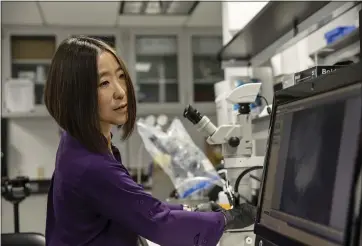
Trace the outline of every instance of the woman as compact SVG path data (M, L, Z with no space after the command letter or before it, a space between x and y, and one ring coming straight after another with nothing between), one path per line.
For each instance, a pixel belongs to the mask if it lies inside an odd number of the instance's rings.
M63 130L56 158L55 169L48 197L48 206L46 228L46 237L47 245L91 245L108 246L117 245L132 246L137 245L138 235L163 246L216 245L224 230L238 221L237 216L240 212L235 210L214 212L219 209L208 206L209 212L186 211L182 205L171 205L157 200L143 190L131 177L122 163L120 153L111 143L111 126L122 126L124 139L130 136L134 127L136 115L136 107L135 94L129 74L123 63L109 46L98 40L86 37L71 37L62 42L55 54L51 64L45 89L45 103L49 112ZM245 226L253 223L250 213L243 217Z

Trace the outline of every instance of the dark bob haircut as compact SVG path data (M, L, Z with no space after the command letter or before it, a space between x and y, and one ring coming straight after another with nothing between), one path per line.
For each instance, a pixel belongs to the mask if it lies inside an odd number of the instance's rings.
M108 151L106 138L101 134L98 106L98 83L99 79L97 61L99 54L103 52L108 52L115 57L124 72L127 86L128 110L128 121L122 126L123 134L123 140L127 139L134 130L136 115L136 102L134 88L128 71L125 66L123 61L116 55L114 50L107 44L99 40L83 36L71 37L63 41L58 48L52 60L45 87L45 94L44 96L45 104L50 114L56 121L61 128L66 131L75 138L89 150L93 152L102 153Z

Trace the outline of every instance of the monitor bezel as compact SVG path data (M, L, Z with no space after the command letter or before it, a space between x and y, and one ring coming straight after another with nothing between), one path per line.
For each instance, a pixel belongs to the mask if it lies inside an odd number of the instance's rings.
M268 162L271 148L270 148L269 143L273 134L277 106L283 105L289 103L317 95L319 95L355 84L362 83L362 67L360 63L358 63L340 69L326 75L321 76L315 79L298 84L275 93L273 101L273 107L271 115L269 130L268 144L264 162L263 176L261 182L261 186L258 201L257 214L254 231L258 238L273 244L278 245L299 246L304 244L294 239L286 237L272 230L260 223L263 204L263 198L265 194L266 179L268 171ZM349 203L347 226L351 223L353 214L352 214L355 204L355 197L352 193ZM359 147L354 167L355 178L357 179L357 168L362 159L362 149ZM346 229L344 237L344 245L348 245L351 239L350 230ZM361 120L359 139L360 144L362 141L361 136L362 122ZM354 189L356 184L355 180L352 185Z

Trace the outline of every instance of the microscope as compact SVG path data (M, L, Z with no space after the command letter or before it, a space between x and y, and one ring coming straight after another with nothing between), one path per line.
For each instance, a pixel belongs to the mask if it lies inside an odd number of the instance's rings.
M252 117L250 113L250 104L254 102L258 96L259 91L261 87L261 83L249 83L236 88L225 98L230 103L239 105L238 114L238 120L239 124L215 126L207 116L203 115L190 105L184 111L184 117L196 126L198 131L204 133L207 137L207 143L212 145L215 144L221 144L222 148L222 154L224 158L225 174L225 181L223 189L228 198L231 207L237 207L240 203L241 192L239 192L239 185L241 185L241 180L248 174L254 171L263 169L264 157L258 157L253 154L252 122ZM254 226L244 228L239 228L226 231L220 241L220 245L234 245L242 243L242 245L247 246L254 245L255 237L253 230ZM257 196L257 191L261 185L253 180L250 191L250 181L248 178L244 184L244 193L246 192L251 196ZM270 115L271 109L267 106L267 110Z
M14 207L14 230L15 234L20 232L19 223L19 205L24 199L30 195L31 191L30 183L28 177L24 177L20 176L14 179L4 178L2 178L1 183L1 193L4 198L8 201L12 203Z
M238 120L239 124L223 125L216 127L207 116L203 115L190 105L184 110L184 117L196 126L198 131L207 135L207 143L213 145L218 144L222 144L222 154L224 158L224 166L227 171L226 178L226 182L224 185L224 191L227 195L231 206L239 204L239 194L238 192L241 179L248 173L262 168L263 164L263 157L253 156L252 120L250 113L250 104L255 102L261 87L261 83L249 83L236 88L230 92L226 99L229 103L238 104ZM246 191L250 188L248 187ZM260 187L255 187L256 189Z

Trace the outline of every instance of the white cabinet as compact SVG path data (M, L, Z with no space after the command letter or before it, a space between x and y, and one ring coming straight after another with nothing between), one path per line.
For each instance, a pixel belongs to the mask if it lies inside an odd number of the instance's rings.
M140 103L160 103L179 102L179 90L178 83L179 85L178 68L178 43L177 36L166 36L162 35L158 36L152 35L137 35L135 41L135 54L136 62L135 66L136 78L137 98Z
M214 83L224 80L224 73L221 68L220 63L217 59L217 53L222 47L222 36L199 36L194 35L196 36L192 36L192 47L193 89L194 94L193 101L196 102L214 102L215 98L214 87Z

